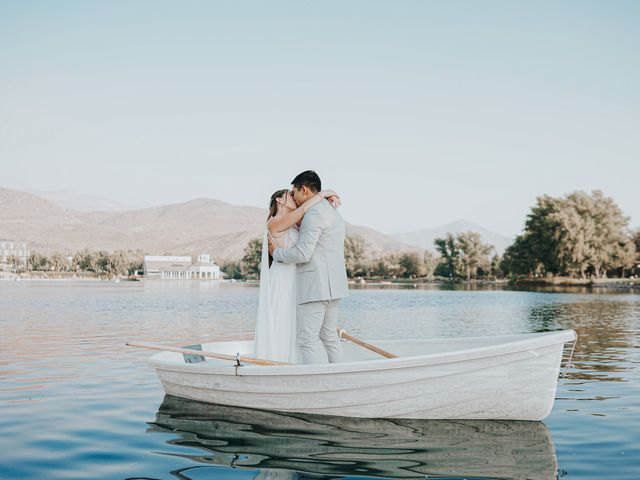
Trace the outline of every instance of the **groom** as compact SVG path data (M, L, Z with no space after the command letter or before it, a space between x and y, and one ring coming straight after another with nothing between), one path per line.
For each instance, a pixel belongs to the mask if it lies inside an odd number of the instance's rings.
M303 363L307 364L318 363L334 363L342 361L342 347L336 330L338 321L338 302L348 295L348 289L344 255L345 225L340 213L325 199L309 209L301 222L299 241L294 247L284 249L279 248L270 240L269 249L274 261L297 264L297 344L301 352ZM292 191L295 203L299 206L314 195L321 191L321 180L314 171L305 171L296 176L292 182Z

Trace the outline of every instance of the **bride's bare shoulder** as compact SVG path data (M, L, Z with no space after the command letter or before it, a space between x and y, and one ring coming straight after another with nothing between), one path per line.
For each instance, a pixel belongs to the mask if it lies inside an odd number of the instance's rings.
M271 218L267 223L267 228L269 233L274 239L283 237L287 232L290 229L288 228L284 230L278 230L278 223L276 222L271 223Z

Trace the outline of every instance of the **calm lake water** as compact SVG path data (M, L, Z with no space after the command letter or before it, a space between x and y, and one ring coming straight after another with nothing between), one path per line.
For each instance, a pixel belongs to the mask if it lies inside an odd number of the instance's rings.
M575 329L579 336L573 367L559 385L553 413L543 422L397 422L292 416L213 406L166 397L154 371L145 362L152 353L123 347L126 341L138 340L184 344L252 336L258 294L255 287L224 283L170 282L125 283L0 282L0 479L148 478L161 479L400 477L618 479L640 479L640 295L632 293L541 292L496 290L355 290L342 304L342 325L355 335L367 338L409 338L439 336L471 336Z

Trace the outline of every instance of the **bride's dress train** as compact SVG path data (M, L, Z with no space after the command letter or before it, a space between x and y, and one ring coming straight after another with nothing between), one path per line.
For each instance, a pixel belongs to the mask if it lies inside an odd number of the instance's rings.
M295 364L298 358L296 339L296 316L297 306L296 295L297 269L295 264L285 264L274 261L270 269L268 263L268 249L267 235L265 232L263 244L258 315L255 333L255 356L259 358L286 362ZM288 249L297 243L299 234L297 228L290 228L283 237L285 245L279 245Z

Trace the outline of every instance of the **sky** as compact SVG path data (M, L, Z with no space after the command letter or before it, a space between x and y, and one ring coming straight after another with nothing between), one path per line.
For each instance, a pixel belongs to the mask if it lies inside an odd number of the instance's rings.
M186 201L204 196L238 204L265 207L272 192L287 187L298 172L314 168L327 188L338 190L343 202L342 213L348 221L391 233L434 227L463 218L510 237L519 233L537 196L597 189L614 198L636 227L640 225L640 1L323 1L221 2L199 1L0 1L0 187L43 190L70 189L142 207Z

